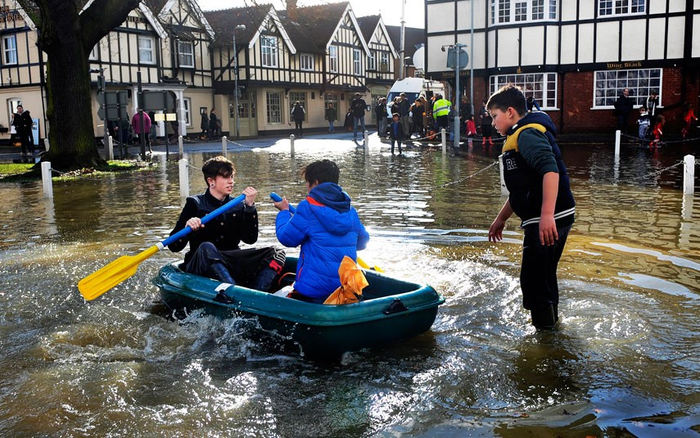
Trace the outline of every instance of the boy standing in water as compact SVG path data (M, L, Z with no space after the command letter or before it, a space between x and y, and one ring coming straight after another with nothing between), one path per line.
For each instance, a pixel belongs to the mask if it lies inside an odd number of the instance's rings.
M520 280L524 307L531 312L532 323L537 329L552 330L558 320L558 301L557 266L574 220L575 203L569 184L569 178L559 148L554 139L557 130L549 116L541 112L527 113L526 99L519 88L509 83L492 95L486 106L492 117L494 126L500 134L507 136L503 149L504 178L510 196L489 228L489 241L500 241L507 220L514 213L520 217L524 235Z
M323 303L334 290L341 286L338 270L345 255L357 261L357 251L365 248L369 240L369 235L359 219L357 212L351 205L351 199L338 184L340 171L337 165L332 161L326 159L309 164L303 169L302 175L306 182L308 196L298 206L294 215L289 210L289 205L286 198L273 204L280 210L276 218L276 236L284 246L291 247L301 246L293 292L288 297L314 303Z
M208 187L204 194L188 197L171 235L188 226L194 231L169 245L169 249L174 252L180 252L189 241L190 247L184 258L184 271L234 285L238 284L262 291L269 291L275 276L281 272L286 259L284 251L272 247L239 249L240 241L249 244L256 243L258 236L258 216L255 205L257 190L248 186L243 192L245 200L205 225L201 224L201 218L230 201L234 183L235 169L233 163L223 156L208 159L201 168ZM214 300L226 303L231 302L222 289Z

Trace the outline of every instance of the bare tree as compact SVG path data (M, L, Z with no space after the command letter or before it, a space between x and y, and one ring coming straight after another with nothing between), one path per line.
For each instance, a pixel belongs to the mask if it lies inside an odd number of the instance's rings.
M38 26L38 48L47 54L47 90L48 102L47 115L50 125L49 137L51 148L46 158L52 162L52 167L59 169L75 169L85 167L100 167L106 164L97 150L93 128L93 116L90 86L89 54L100 39L124 22L129 12L138 6L140 0L17 0Z

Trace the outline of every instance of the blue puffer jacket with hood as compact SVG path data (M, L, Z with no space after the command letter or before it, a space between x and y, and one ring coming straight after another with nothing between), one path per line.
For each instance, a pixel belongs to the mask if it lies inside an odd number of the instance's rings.
M296 275L295 290L317 302L323 302L340 284L338 269L344 256L357 260L357 251L365 248L369 240L369 234L361 223L356 210L351 205L351 199L338 184L327 182L318 185L311 190L306 199L299 204L295 215L287 210L280 211L276 218L276 235L281 244L288 247L302 245Z

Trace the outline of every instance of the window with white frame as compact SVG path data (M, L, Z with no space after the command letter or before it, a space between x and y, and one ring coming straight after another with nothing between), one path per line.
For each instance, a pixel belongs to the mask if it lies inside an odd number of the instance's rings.
M184 113L184 117L186 126L190 126L192 125L191 120L191 98L187 97L184 97L182 101Z
M282 96L280 92L270 92L268 91L266 95L266 101L267 123L270 124L277 124L282 123Z
M194 53L194 47L193 42L189 41L177 41L178 63L179 67L190 68L195 68Z
M267 67L278 67L278 39L274 36L262 36L260 39L261 44L262 66Z
M155 64L155 55L154 51L155 43L153 37L145 36L138 36L138 57L140 63L149 64Z
M301 70L308 71L313 71L314 69L314 59L313 55L309 54L301 54L300 57L300 66Z
M380 68L378 69L382 72L389 72L390 70L390 62L389 53L387 52L382 52L381 55Z
M594 101L593 106L596 108L610 108L614 107L615 102L625 89L629 89L629 98L633 101L634 105L643 105L652 92L656 92L659 96L659 102L661 105L661 99L662 69L637 69L635 70L625 70L599 71L595 72L594 87Z
M18 63L17 50L17 41L15 35L11 35L3 37L3 65L14 65Z
M646 10L645 6L646 0L598 0L598 12L599 16L623 15L644 13Z
M504 24L514 22L534 22L548 20L556 20L557 16L557 0L491 0L491 24Z
M329 48L329 71L332 72L338 72L338 47L333 45L332 44Z
M356 75L361 75L362 73L361 52L360 50L354 48L353 53L353 74Z
M533 97L537 102L541 109L552 109L556 108L557 98L557 77L556 73L537 73L533 74L519 74L490 76L490 94L494 93L503 86L510 83L521 88L526 97Z
M370 71L375 71L377 70L376 63L376 54L372 51L368 57L367 70Z

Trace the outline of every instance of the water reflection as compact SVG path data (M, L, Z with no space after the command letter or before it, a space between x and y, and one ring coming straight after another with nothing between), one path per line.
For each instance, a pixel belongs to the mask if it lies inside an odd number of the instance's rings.
M389 155L387 145L371 144L368 154L349 141L298 142L292 158L287 140L268 148L234 150L237 188L252 185L260 190L261 245L274 244L274 209L266 195L273 190L296 203L307 194L298 172L307 163L325 156L339 163L342 181L373 237L362 258L395 276L431 284L448 298L431 332L405 343L346 355L340 364L319 364L276 351L274 335L262 343L255 336L256 321L233 318L223 321L194 313L182 321L164 317L157 290L150 281L160 266L181 256L164 251L143 262L134 276L92 303L84 303L75 286L78 280L120 256L139 252L166 237L181 208L176 160L163 161L151 171L56 183L53 200L43 200L39 183L0 185L2 235L0 239L0 366L14 371L1 380L0 431L3 435L144 435L225 435L241 429L260 436L458 435L466 433L506 436L540 435L669 434L692 436L697 428L700 387L699 336L697 322L700 270L700 232L698 202L680 192L682 167L673 166L691 146L663 149L655 157L629 146L616 162L611 145L564 146L577 202L577 219L561 264L561 331L554 334L534 333L522 308L518 282L521 234L515 222L509 223L504 244L488 244L485 232L505 199L500 195L496 148L474 147L444 156L439 149L410 147L402 157ZM213 153L189 154L191 193L201 192L205 186L199 168Z

